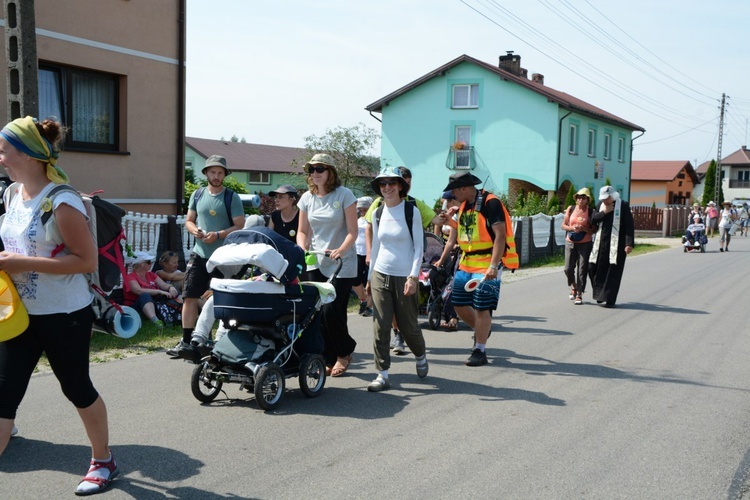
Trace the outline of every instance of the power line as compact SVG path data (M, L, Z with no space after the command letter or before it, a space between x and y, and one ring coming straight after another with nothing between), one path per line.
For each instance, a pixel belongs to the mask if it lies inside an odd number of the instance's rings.
M708 131L702 130L698 130L701 127L707 124L715 122L716 118L712 118L712 119L693 128L684 131L674 135L660 139L655 140L648 142L640 142L636 144L637 146L657 143L674 138L679 136L696 130L700 132L709 133Z
M718 95L720 91L712 89L706 86L702 83L692 78L673 66L653 52L623 29L618 24L614 22L592 4L589 0L585 0L588 5L611 24L626 36L654 57L660 62L675 71L682 76L706 89L712 93L710 94ZM698 93L697 91L693 90L693 91Z
M526 44L559 65L608 93L658 118L672 123L679 126L684 127L684 123L678 122L663 115L654 113L654 109L647 109L620 94L614 92L609 88L591 79L570 66L561 62L561 58L567 58L570 51L533 27L494 0L488 0L495 5L494 9L484 4L481 0L477 0L477 3L488 9L502 12L514 21L514 25L536 38L541 39L542 43L548 43L562 52L563 57L556 58L551 56L534 44L523 38L483 12L468 4L466 0L461 0L462 3L495 25ZM697 121L699 119L667 106L660 102L630 87L625 86L602 70L577 57L575 63L582 63L590 68L594 74L599 75L610 81L614 85L641 98L653 106L657 107L686 119Z

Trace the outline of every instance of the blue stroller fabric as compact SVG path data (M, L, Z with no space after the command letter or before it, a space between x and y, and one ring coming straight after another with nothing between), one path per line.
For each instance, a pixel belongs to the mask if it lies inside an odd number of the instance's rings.
M262 243L271 246L283 256L289 264L286 270L282 276L275 276L282 284L287 285L293 281L306 271L306 266L304 258L304 251L298 246L287 239L283 236L268 228L264 227L255 227L250 229L235 231L229 234L225 240L225 245L233 243Z

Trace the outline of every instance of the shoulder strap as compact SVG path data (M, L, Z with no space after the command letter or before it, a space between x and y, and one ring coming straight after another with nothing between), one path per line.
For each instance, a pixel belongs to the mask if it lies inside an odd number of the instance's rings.
M224 200L228 221L231 227L234 225L233 221L231 208L233 199L234 191L229 188L225 187L224 190Z
M60 193L66 191L73 192L80 197L80 193L69 185L65 184L60 184L51 189L47 196L54 203L54 198ZM53 212L54 211L50 210L48 212L43 212L40 219L43 227L52 216Z
M233 225L233 221L231 209L234 191L226 187L224 189L224 202L228 220L231 225ZM203 195L205 191L205 186L202 186L195 190L194 196L194 200L196 207L196 213L197 211L197 204L200 199Z
M405 206L405 219L412 241L414 238L412 224L413 224L414 204L408 201ZM382 202L378 207L375 212L375 218L379 227L381 218L383 211L383 206Z

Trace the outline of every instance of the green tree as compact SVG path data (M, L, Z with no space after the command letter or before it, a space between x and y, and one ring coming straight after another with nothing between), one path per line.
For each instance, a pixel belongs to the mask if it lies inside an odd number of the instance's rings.
M304 157L298 162L293 162L295 166L302 167L316 153L328 153L333 157L338 175L343 185L357 192L366 193L371 191L369 184L372 178L379 171L380 161L372 152L380 135L375 130L360 123L350 127L344 127L340 126L333 129L327 129L323 135L319 136L311 135L305 138L306 151Z
M716 171L717 165L715 160L711 160L710 164L706 172L704 179L704 189L702 198L701 203L702 206L707 206L709 201L712 201L715 193L715 185ZM715 201L720 202L720 199Z
M575 193L578 191L574 188L576 187L571 183L570 187L566 196L565 202L565 206L566 208L570 206L575 205Z
M207 179L202 179L198 182L186 180L185 185L182 211L183 215L187 213L187 209L190 197L195 190L202 186L207 186ZM234 178L228 177L224 179L224 186L229 188L239 194L247 194L247 190L244 184Z
M185 182L187 183L189 182L195 184L196 182L195 173L193 168L191 167L186 167L185 172Z

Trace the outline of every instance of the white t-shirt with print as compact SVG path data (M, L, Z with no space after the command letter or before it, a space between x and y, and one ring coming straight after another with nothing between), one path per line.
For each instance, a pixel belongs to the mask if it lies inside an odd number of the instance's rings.
M24 272L10 275L29 314L38 315L75 312L92 303L93 296L85 276L81 274L64 275L33 272ZM53 251L57 246L56 242L46 240L46 231L41 225L41 204L55 184L49 183L35 198L24 201L20 193L13 197L4 218L0 233L6 251L28 256L51 257ZM86 216L86 211L81 198L72 192L66 191L55 195L53 211L64 203L74 208Z
M298 203L298 208L307 215L312 232L312 240L310 249L318 251L337 249L344 241L348 233L344 210L356 202L356 198L349 188L340 186L324 196L320 197L308 191L303 194ZM355 278L357 271L357 263L355 246L353 245L342 258L343 264L338 276L345 278ZM308 270L319 269L325 276L330 277L335 270L337 264L332 260L322 256L317 256L318 266L309 265Z

